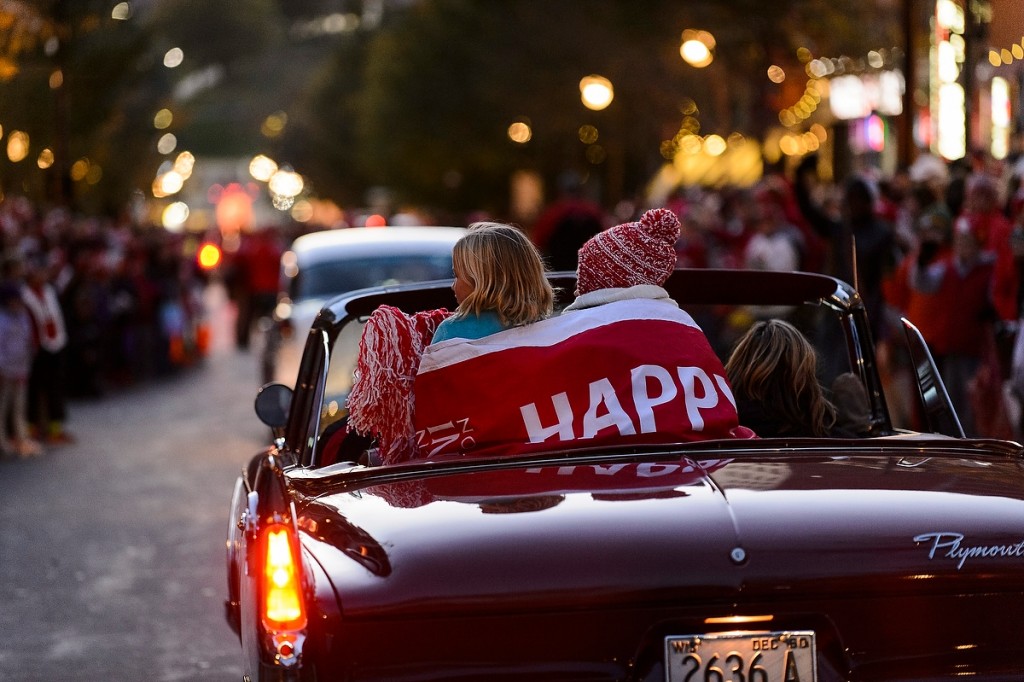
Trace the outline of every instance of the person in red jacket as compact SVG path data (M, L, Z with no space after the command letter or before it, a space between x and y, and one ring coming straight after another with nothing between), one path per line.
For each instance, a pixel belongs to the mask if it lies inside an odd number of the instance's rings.
M1017 302L1019 284L1011 240L1013 225L1000 209L998 191L994 180L986 175L977 175L968 180L964 208L957 220L957 229L970 230L976 235L982 249L994 253L994 264L992 300L995 311L1002 321L1017 321L1019 314Z
M992 296L992 286L997 257L990 251L983 250L980 237L962 221L954 230L952 251L928 263L915 260L909 270L907 307L929 345L938 365L941 376L967 435L977 435L968 393L970 383L977 373L984 355L990 326L996 317Z
M280 260L284 249L278 230L272 226L246 235L243 239L237 255L238 281L238 314L236 322L236 344L239 349L248 348L253 324L261 317L270 316L276 304L280 273Z

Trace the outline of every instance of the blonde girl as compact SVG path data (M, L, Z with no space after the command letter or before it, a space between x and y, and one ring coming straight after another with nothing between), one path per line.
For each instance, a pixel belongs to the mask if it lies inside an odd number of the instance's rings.
M477 339L513 327L524 325L550 316L553 306L553 291L545 276L545 269L539 252L523 232L514 226L492 222L480 222L470 225L467 233L453 247L453 262L455 280L453 287L458 305L457 310L436 329L432 344L454 338Z

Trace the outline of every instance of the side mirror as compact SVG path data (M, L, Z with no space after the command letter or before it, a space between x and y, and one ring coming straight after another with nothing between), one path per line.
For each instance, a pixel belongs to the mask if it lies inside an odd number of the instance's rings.
M273 429L283 429L287 422L294 391L284 384L276 383L269 383L260 388L255 398L255 410L258 417L263 423Z
M953 437L964 438L965 434L938 371L933 358L921 333L914 325L905 318L901 319L907 339L910 357L914 367L918 390L922 405L922 417L924 421L924 428L930 432Z

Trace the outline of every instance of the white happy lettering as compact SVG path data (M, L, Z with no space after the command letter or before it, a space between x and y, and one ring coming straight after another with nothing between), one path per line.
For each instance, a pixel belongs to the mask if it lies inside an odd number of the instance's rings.
M542 421L537 403L529 403L519 408L531 443L540 443L554 437L563 442L573 440L593 438L606 429L615 428L620 435L634 435L638 433L653 433L658 431L654 408L677 400L682 394L681 407L687 417L692 431L701 432L706 425L701 411L713 409L719 405L721 394L731 405L735 402L725 378L715 374L713 379L701 367L676 367L677 383L668 369L657 365L641 365L630 371L630 397L636 415L625 410L612 382L606 377L588 384L588 404L577 425L577 415L573 410L566 391L550 396L556 422L546 425Z
M587 439L592 438L604 428L616 427L621 435L634 435L636 431L628 414L624 411L611 383L607 378L590 383L589 389L590 405L583 419L583 425L582 438ZM597 414L603 407L604 415Z
M642 365L631 370L632 391L641 433L651 433L656 431L656 427L653 410L655 406L670 402L677 394L677 389L668 370L663 367L655 365ZM660 386L660 393L655 397L648 392L649 383L648 379L655 379Z
M541 423L536 404L532 403L520 408L531 442L542 442L554 435L558 435L560 441L574 440L573 423L573 415L567 393L563 392L552 396L551 400L554 406L557 420L554 425L545 428Z

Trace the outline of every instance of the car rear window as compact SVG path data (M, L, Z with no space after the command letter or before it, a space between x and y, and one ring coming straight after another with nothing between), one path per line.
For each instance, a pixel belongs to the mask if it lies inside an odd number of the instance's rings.
M454 278L450 253L434 255L416 254L342 260L310 265L301 269L292 281L290 294L293 299L324 298L367 287Z

